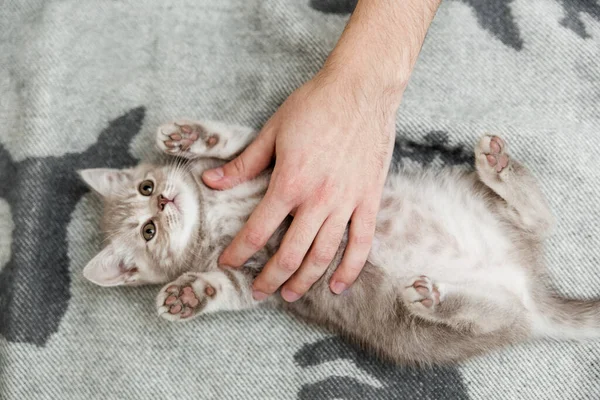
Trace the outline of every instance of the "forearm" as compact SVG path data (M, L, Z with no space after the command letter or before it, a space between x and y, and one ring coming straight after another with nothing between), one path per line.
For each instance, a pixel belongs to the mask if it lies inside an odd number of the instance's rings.
M360 0L341 37L324 66L325 71L335 71L335 75L349 81L350 85L360 81L361 90L369 97L371 92L384 93L392 108L397 108L422 46L428 29L442 0Z

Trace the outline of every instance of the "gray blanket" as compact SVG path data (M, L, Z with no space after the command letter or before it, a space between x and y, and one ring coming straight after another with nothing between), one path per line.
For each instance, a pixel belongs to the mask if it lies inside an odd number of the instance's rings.
M6 0L0 3L0 399L151 399L155 398L318 399L600 399L600 344L540 341L500 351L458 366L423 369L400 368L381 363L321 330L303 324L278 311L260 310L207 316L186 325L158 320L152 303L157 288L100 289L82 279L82 267L100 249L99 200L79 182L74 170L91 167L124 167L152 157L155 126L174 117L207 118L260 127L289 93L316 72L343 29L354 2L349 0L180 0L176 1ZM513 155L524 161L538 176L559 222L547 246L547 261L557 286L566 295L590 297L600 294L600 185L600 4L595 0L446 0L437 14L399 112L394 163L417 167L471 163L471 145L485 131L501 133L511 142Z

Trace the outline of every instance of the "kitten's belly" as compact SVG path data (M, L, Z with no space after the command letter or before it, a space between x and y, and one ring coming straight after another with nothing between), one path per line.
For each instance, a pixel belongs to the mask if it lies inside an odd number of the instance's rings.
M522 298L527 291L526 269L520 266L517 248L509 239L509 232L497 216L488 209L483 198L474 191L471 178L454 172L435 176L427 174L416 179L403 176L394 176L390 178L383 196L374 243L369 260L384 271L395 282L401 285L409 279L418 275L426 275L435 280L453 284L498 284Z

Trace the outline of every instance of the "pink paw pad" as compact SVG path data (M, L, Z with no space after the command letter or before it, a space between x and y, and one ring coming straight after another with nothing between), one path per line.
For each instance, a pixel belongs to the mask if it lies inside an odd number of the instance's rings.
M159 304L163 313L175 319L187 319L201 312L210 300L214 298L217 294L217 290L205 281L194 274L183 275L178 281L166 286L162 291L163 295L162 299Z
M172 314L176 314L180 312L182 308L182 305L180 304L174 304L169 308L169 312Z
M427 308L431 308L432 306L440 304L440 294L438 289L434 285L430 285L423 275L422 279L417 280L412 284L416 292L424 298L419 302Z
M180 125L175 123L174 125L177 130L174 132L168 135L168 139L163 142L169 152L174 153L181 151L187 151L193 144L199 138L206 135L203 127L198 125L184 124Z
M197 297L192 287L189 284L180 288L176 285L172 285L166 288L166 292L169 294L164 301L164 306L168 307L168 312L173 315L179 314L181 318L187 318L191 316L200 303L200 301Z
M197 299L193 290L190 286L188 286L183 289L183 293L180 298L180 301L185 305L187 305L191 307L195 307L199 304L199 300Z
M507 167L509 163L509 156L505 152L506 143L498 136L493 136L490 138L489 149L490 153L485 153L488 164L495 169L496 172L500 173L503 169Z

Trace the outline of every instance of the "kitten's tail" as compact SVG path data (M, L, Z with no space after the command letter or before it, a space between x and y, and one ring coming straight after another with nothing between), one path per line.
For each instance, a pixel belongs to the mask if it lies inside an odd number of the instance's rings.
M537 299L536 304L538 311L534 316L533 327L533 335L538 337L573 340L580 340L600 338L600 299L592 300L579 300L560 297L556 295L546 295Z

